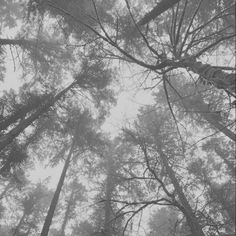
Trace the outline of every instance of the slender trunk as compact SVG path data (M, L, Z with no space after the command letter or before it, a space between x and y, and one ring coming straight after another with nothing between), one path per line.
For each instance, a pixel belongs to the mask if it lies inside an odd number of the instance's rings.
M14 231L13 235L11 236L17 236L17 235L19 232L19 230L25 218L26 214L24 211L22 218L21 216L21 219L18 224Z
M27 118L23 120L14 128L8 133L2 137L0 139L0 151L2 150L12 142L14 138L15 138L24 130L29 126L36 120L44 113L48 111L51 106L63 96L78 82L76 81L70 84L70 85L60 92L54 97L50 100L45 103L40 107L38 108L39 109Z
M75 190L72 190L70 196L66 209L65 214L61 228L60 233L61 231L61 235L59 236L65 236L65 230L67 223L69 219L69 215L71 208L70 210L71 206L71 202L73 201L74 191Z
M110 206L111 201L113 185L112 178L112 170L109 164L108 166L108 171L106 181L106 191L105 198L106 196L105 205L105 212L104 229L104 236L112 236L111 218L111 204Z
M181 0L162 0L149 12L138 22L138 25L141 26L147 24L152 20L153 20L163 13L164 12L171 8Z
M43 228L41 232L41 236L47 236L49 231L50 226L52 221L53 216L57 205L62 187L66 176L67 171L69 166L73 151L74 145L74 140L73 140L69 153L64 165L59 181L55 192L52 200L44 222Z
M182 188L179 183L172 168L169 165L166 157L164 153L160 150L160 157L166 170L169 177L177 193L181 203L183 207L182 211L186 218L186 219L191 231L191 235L194 236L205 236L205 234L203 233L201 225L199 224L191 207L184 193L183 192Z

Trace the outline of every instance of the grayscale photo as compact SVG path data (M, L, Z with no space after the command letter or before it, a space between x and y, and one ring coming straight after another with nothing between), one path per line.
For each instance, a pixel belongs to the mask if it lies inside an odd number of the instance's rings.
M0 0L0 236L235 236L235 232L236 116L235 7L236 0Z

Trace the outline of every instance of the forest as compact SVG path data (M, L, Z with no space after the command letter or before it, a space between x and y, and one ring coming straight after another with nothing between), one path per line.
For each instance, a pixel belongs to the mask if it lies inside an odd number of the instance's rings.
M235 236L235 133L236 86L235 79L235 0L0 0L0 236Z

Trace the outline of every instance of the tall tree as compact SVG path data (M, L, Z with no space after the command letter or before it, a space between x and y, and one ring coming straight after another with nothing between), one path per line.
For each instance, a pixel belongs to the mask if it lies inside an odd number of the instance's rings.
M139 116L139 120L137 124L135 133L128 131L135 143L139 146L143 153L146 164L148 169L151 173L162 185L164 191L172 200L172 204L178 208L185 216L192 235L205 235L203 228L198 219L189 201L187 196L184 192L183 187L177 178L177 174L174 170L171 163L174 163L178 162L178 156L182 156L178 149L176 141L176 137L171 128L174 124L167 117L166 112L163 112L163 110L157 111L151 107L148 107L141 112L143 113ZM160 179L153 165L152 154L150 158L150 149L153 149L154 155L158 155L159 162L163 167L174 188L176 195L168 191L164 183Z
M35 230L37 228L37 224L43 214L50 196L50 191L44 187L42 183L38 183L35 188L30 191L22 200L21 203L23 207L23 213L17 225L14 229L13 234L13 236L16 236L25 233L25 235L29 235L31 231Z
M64 182L69 165L72 157L74 146L74 139L73 142L71 145L69 153L66 160L60 177L56 190L54 194L49 208L44 223L41 233L42 236L45 235L45 236L48 235L49 230L54 214L59 198L62 187Z
M60 178L58 183L53 197L46 217L44 223L41 233L44 236L48 235L49 230L53 217L59 198L66 176L69 167L72 160L76 152L76 156L80 154L77 153L83 152L90 148L92 151L95 147L92 146L94 141L99 137L96 132L94 128L95 124L92 123L96 121L94 121L88 111L83 111L85 112L80 113L80 111L72 111L73 116L68 117L68 121L67 121L65 129L71 136L71 141L69 151L67 156L65 160L64 166L62 170Z
M86 193L85 188L82 184L78 182L78 179L74 179L68 186L70 191L68 200L66 202L66 206L65 213L61 227L60 232L60 236L65 236L65 230L68 222L75 214L75 212L74 212L77 202L82 202L80 201L84 200L85 191Z

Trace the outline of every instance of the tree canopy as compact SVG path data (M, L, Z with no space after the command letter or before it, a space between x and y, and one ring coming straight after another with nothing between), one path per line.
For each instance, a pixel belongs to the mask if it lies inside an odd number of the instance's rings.
M0 236L129 236L234 236L235 230L235 120L236 96L235 71L235 0L160 0L156 1L138 0L0 0L0 220ZM113 132L107 128L109 122L118 132ZM125 93L129 99L122 102ZM143 98L136 99L141 92Z

